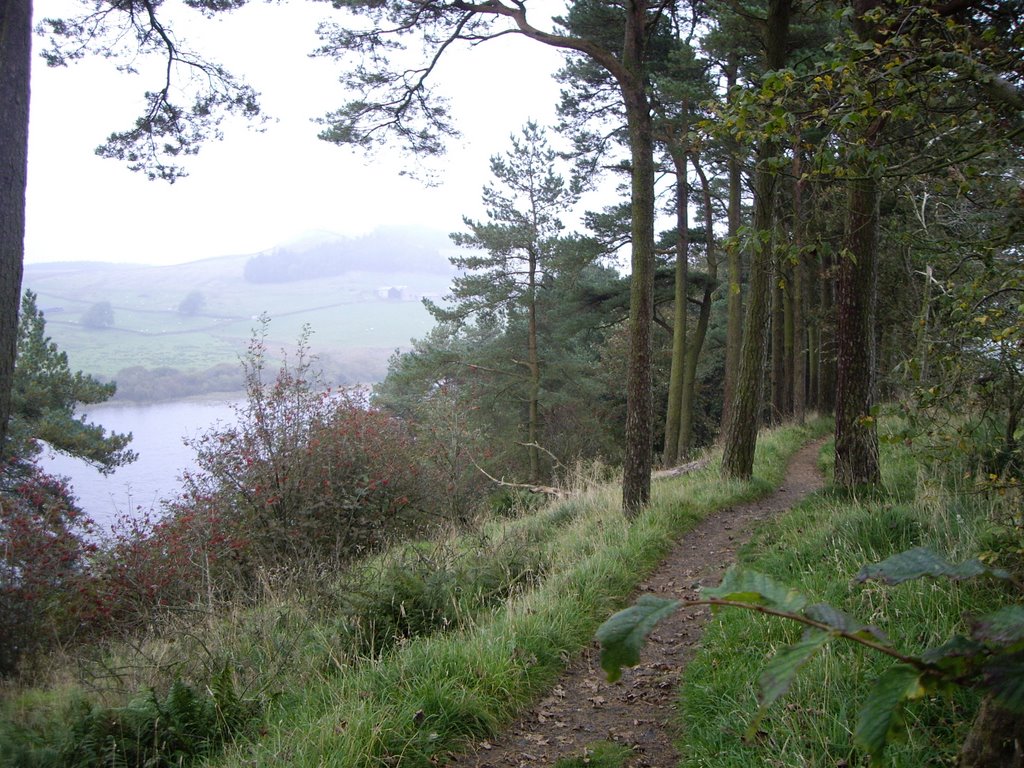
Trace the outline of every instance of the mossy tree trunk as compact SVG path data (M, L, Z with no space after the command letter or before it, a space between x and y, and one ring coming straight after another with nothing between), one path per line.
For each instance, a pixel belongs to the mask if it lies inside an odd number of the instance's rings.
M630 0L627 4L621 75L617 75L625 108L631 156L631 186L632 242L629 332L630 352L626 386L627 405L622 505L627 517L635 516L649 502L653 461L652 430L653 422L652 363L651 331L653 322L655 173L653 122L647 94L644 68L647 27L647 3Z
M777 155L777 142L765 140L758 149L754 189L753 239L751 248L749 290L744 334L734 395L725 427L722 472L728 478L745 479L751 477L763 392L763 379L769 319L772 261L772 228L777 175L769 166L769 161ZM779 69L785 62L791 6L791 0L769 0L765 29L766 66L768 70Z

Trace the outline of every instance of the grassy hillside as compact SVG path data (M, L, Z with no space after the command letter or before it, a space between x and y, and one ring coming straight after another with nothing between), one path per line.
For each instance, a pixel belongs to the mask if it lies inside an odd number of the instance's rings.
M204 764L218 766L430 766L444 763L446 753L493 734L551 686L567 657L590 643L595 629L655 567L675 537L715 510L767 493L781 481L788 457L807 439L828 429L822 421L807 429L788 427L761 436L752 483L721 482L716 458L702 471L656 483L651 506L632 524L620 516L618 487L582 474L568 499L427 541L405 543L346 572L310 573L297 564L294 573L269 576L254 604L197 609L198 619L183 615L146 638L49 666L50 688L7 690L0 706L0 766L49 766L111 723L139 722L140 750L159 719L197 708L204 694L238 726L227 739L219 729L204 749ZM924 470L904 446L889 446L884 454L885 486L860 499L825 489L766 527L742 555L747 563L879 625L909 652L937 643L962 626L963 616L1008 600L1000 585L969 583L850 587L851 576L864 563L921 543L959 560L992 545L993 502L961 495ZM835 646L817 657L749 741L741 738L756 708L758 668L774 649L799 637L799 630L751 613L722 611L708 629L698 656L685 673L682 694L682 767L866 765L850 743L855 711L884 662L861 650ZM912 738L889 753L895 766L949 765L975 711L976 697L961 695L920 702L909 710ZM630 755L620 750L601 765L622 766Z
M219 364L235 364L248 343L256 318L265 311L271 318L269 350L291 349L305 323L313 329L312 350L327 359L328 374L352 381L373 380L383 375L388 357L396 348L407 348L411 339L426 334L433 321L419 300L423 296L438 297L446 292L451 274L439 268L434 260L419 269L415 257L406 261L404 271L374 271L371 263L362 271L283 282L249 282L243 277L248 256L234 256L161 267L87 263L61 263L26 266L25 287L37 293L50 336L68 355L73 368L113 379L124 367L141 366L147 368L170 367L185 371L201 371ZM113 326L99 329L83 326L82 317L97 302L109 302L115 311ZM200 291L206 304L193 315L177 311L186 296ZM396 288L388 299L387 289Z

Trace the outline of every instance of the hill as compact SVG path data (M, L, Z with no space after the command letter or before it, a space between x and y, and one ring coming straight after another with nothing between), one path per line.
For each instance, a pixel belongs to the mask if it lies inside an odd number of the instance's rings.
M39 296L38 304L45 313L48 333L67 354L74 368L118 381L122 397L153 399L155 388L163 398L203 392L202 378L223 380L226 367L237 369L238 355L244 352L257 318L264 312L271 317L269 350L291 349L305 324L312 328L312 351L320 357L328 379L337 384L368 382L383 376L389 354L427 332L433 323L420 299L444 295L453 274L446 253L451 247L443 233L395 226L355 239L321 232L258 254L228 256L168 266L82 262L27 264L24 285ZM82 322L90 308L105 301L113 309L113 323L105 327L89 327ZM154 372L187 374L192 380L169 387L136 385L136 380L144 381ZM253 281L253 273L267 278Z

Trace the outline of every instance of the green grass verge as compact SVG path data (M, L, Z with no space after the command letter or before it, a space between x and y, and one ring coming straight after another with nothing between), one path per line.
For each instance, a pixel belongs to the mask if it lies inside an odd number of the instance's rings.
M895 587L872 583L853 587L852 580L861 566L914 546L927 546L958 560L977 555L988 522L982 504L941 492L919 478L920 468L906 449L886 445L883 449L884 489L858 498L829 489L811 497L775 523L766 526L740 554L741 563L799 589L814 602L827 602L883 629L898 648L913 653L942 643L955 632L964 632L961 616L990 610L1006 599L998 587L986 583L914 582ZM741 610L723 610L707 629L699 654L688 667L681 692L682 766L712 768L861 765L866 759L854 751L852 733L859 707L871 683L892 663L886 657L836 641L803 669L791 691L771 709L749 741L742 738L757 709L756 690L760 670L777 649L799 638L799 628ZM977 700L963 691L950 698L921 702L907 710L910 739L887 750L889 765L908 768L951 764L969 725Z
M545 575L536 588L520 592L506 603L474 619L458 631L404 639L396 647L376 657L347 662L342 633L325 625L310 634L321 639L303 652L309 658L334 658L334 664L299 663L305 674L286 683L265 723L263 737L224 756L213 765L364 766L423 766L477 738L493 734L551 685L568 657L589 643L596 627L625 601L632 590L658 563L676 537L714 510L762 495L780 483L788 458L814 431L792 427L765 434L759 443L754 482L722 482L717 475L717 461L701 472L656 484L650 509L630 525L621 517L617 488L599 488L563 503L574 506L570 515L556 506L513 521L493 521L482 533L493 537L500 528L532 530L538 538Z
M129 645L78 651L63 675L55 663L49 689L5 690L0 697L0 743L0 766L67 766L75 744L86 738L102 739L115 763L124 733L99 725L127 722L129 712L141 723L154 712L167 722L162 705L177 679L203 693L228 668L243 712L262 705L259 723L225 737L215 732L195 750L170 756L147 752L154 766L188 764L205 754L205 764L221 766L425 766L474 740L493 734L551 686L568 658L589 643L598 624L623 604L639 582L654 569L675 538L713 511L767 493L781 482L788 457L810 436L828 427L820 423L804 429L790 427L761 436L753 482L722 482L716 461L698 473L655 483L650 509L630 524L621 516L619 488L581 477L571 498L509 518L495 517L473 531L401 545L344 573L311 573L298 566L291 579L268 580L263 593L247 605L224 606L219 616L169 625ZM237 741L216 756L203 745ZM601 760L621 760L621 756L600 753ZM73 765L101 765L84 759Z

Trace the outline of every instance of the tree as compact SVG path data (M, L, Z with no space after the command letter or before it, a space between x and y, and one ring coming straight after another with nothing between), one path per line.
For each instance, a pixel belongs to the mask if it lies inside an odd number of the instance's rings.
M487 184L482 195L489 221L479 222L464 218L470 233L455 233L451 237L458 246L475 250L474 255L453 257L450 262L464 273L454 280L450 306L443 307L427 302L428 308L438 321L462 323L472 315L494 315L508 319L526 312L526 360L514 359L515 364L526 370L528 412L526 445L529 457L529 481L538 482L540 475L539 425L542 357L538 342L538 296L546 277L554 271L559 235L563 225L556 216L574 202L575 194L555 171L556 153L548 144L544 131L533 122L527 122L520 137L511 137L512 148L503 156L496 155L491 158L491 170L497 184Z
M134 460L137 454L128 449L132 434L106 433L103 427L89 423L75 415L77 406L102 403L114 395L116 387L113 383L105 384L81 372L71 373L67 357L45 333L45 317L37 308L36 295L27 290L22 301L17 350L17 362L12 391L11 444L9 453L21 459L30 459L42 451L41 441L60 452L82 459L106 474Z
M80 320L81 325L93 329L101 329L109 327L114 324L114 314L112 304L108 301L101 301L93 304L84 312Z
M179 314L192 316L200 312L206 307L206 299L202 292L198 290L193 290L188 293L178 306L177 310Z
M744 334L733 399L728 406L728 420L724 426L723 475L734 478L749 478L752 472L763 391L763 372L769 316L769 295L772 258L772 229L777 181L777 173L770 165L777 155L777 143L766 137L758 146L754 185L754 214L749 241L750 251L749 299L747 303ZM769 72L780 69L785 62L792 4L790 0L769 0L764 34L765 66ZM776 86L768 85L769 90Z
M3 139L0 143L0 458L4 457L18 334L18 304L21 291L27 171L32 9L31 0L3 0L0 4L0 135Z
M366 19L348 26L337 24L322 26L323 54L341 58L353 53L374 64L347 68L340 80L358 96L324 118L324 140L367 148L395 134L409 151L434 155L443 151L443 138L456 132L444 107L431 91L429 82L439 58L457 42L479 43L505 34L517 34L537 42L589 58L613 77L624 108L630 153L632 225L631 240L630 362L626 385L628 398L622 508L632 516L649 501L652 463L653 404L651 366L651 331L653 311L654 247L654 138L646 68L649 37L673 4L630 0L622 5L622 33L615 49L603 45L590 36L573 32L572 14L602 8L600 3L576 2L570 10L570 21L560 20L554 32L540 29L529 21L525 3L406 0L383 4L375 0L358 0L345 4L346 9ZM425 61L411 66L403 52L411 39L423 44Z
M75 19L46 18L41 26L50 32L50 47L42 52L49 66L65 66L89 53L130 60L124 68L133 72L135 59L152 54L165 58L164 81L146 92L146 109L130 129L112 134L98 150L99 154L127 162L130 168L172 182L184 174L179 158L197 153L202 142L220 136L220 124L225 114L234 113L253 119L260 115L255 91L216 64L184 48L159 17L159 0L129 0L117 3L98 2L91 12ZM24 245L32 20L32 0L1 0L0 5L0 159L0 456L6 455L5 443L15 365ZM189 0L188 6L208 14L240 7L246 0ZM183 80L201 84L190 107L177 103L177 96L195 91L176 87ZM188 77L199 72L203 77Z

